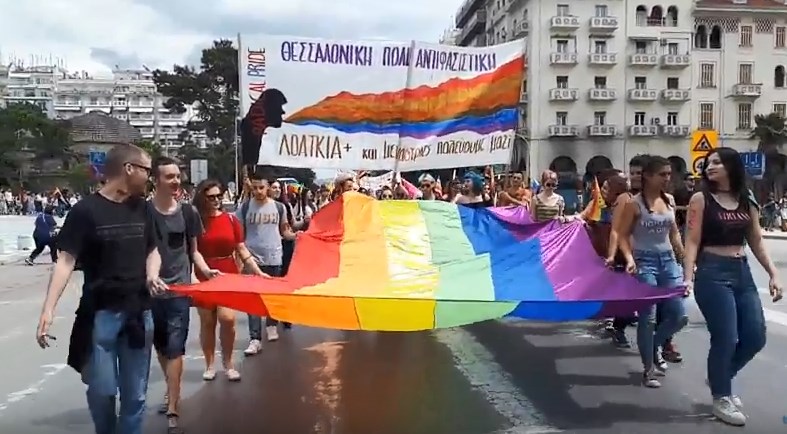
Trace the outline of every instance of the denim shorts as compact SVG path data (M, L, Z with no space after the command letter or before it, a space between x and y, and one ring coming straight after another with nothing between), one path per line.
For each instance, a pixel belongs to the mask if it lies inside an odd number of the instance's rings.
M175 359L185 355L189 326L191 301L190 298L178 296L169 298L154 298L152 306L153 320L154 326L153 343L155 348L159 354L168 359Z

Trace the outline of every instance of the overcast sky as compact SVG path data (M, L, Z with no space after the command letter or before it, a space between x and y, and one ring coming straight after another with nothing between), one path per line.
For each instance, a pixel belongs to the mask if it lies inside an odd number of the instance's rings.
M415 40L436 42L463 0L192 0L0 0L0 54L5 64L12 55L30 62L30 55L63 58L69 70L85 70L97 75L106 75L116 65L122 68L140 68L143 64L151 68L171 68L171 64L199 64L200 50L219 38L234 38L238 34L275 34L332 38Z

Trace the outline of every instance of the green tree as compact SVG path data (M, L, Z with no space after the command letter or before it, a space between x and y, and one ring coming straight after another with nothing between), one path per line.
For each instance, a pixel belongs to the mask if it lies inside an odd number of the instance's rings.
M163 154L163 150L162 146L154 141L150 140L140 140L134 143L134 144L145 150L150 155L153 160L159 157Z
M44 159L60 158L64 160L70 158L68 150L70 145L69 130L67 123L49 119L39 106L31 104L12 104L5 108L0 108L0 176L17 182L23 180L25 168L29 165Z
M196 116L189 122L188 131L204 131L211 142L205 150L198 148L188 136L183 136L186 143L178 153L185 164L196 157L208 159L208 174L226 183L235 179L236 155L235 148L237 119L245 114L239 113L239 90L238 51L231 40L222 39L213 42L212 46L202 50L201 64L198 68L186 65L174 65L172 71L154 70L154 80L160 93L166 98L165 107L177 113L184 113L188 107L193 106L198 110ZM312 182L315 176L311 169L301 169L265 166L261 168L267 176L292 176L305 183Z
M767 115L756 115L754 119L755 125L750 138L758 140L758 150L765 154L766 162L765 173L763 177L762 187L758 188L760 194L773 191L780 195L782 182L785 175L785 159L781 153L783 145L787 142L787 122L784 117L777 113L771 113Z

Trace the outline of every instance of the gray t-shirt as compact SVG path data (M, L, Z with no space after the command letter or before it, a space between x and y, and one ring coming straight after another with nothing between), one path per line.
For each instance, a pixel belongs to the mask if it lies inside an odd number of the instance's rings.
M162 262L160 276L163 281L168 284L191 283L192 268L188 250L187 237L197 237L202 231L202 226L196 210L193 211L190 223L191 227L187 229L187 221L182 206L192 206L188 204L182 204L174 214L165 215L153 208L157 229L156 237L157 245ZM175 297L175 293L167 292L160 297Z
M243 221L243 204L238 209L236 215L244 224L245 232L245 245L260 265L271 266L282 266L282 240L280 232L280 224L286 221L286 211L283 206L272 199L268 200L263 204L253 198L249 203L244 222Z

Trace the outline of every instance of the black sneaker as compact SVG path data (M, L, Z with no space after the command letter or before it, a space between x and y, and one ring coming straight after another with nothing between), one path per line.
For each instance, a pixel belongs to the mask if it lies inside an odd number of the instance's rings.
M25 258L24 263L29 266L33 266L34 264L33 260L28 257L29 258Z
M631 345L624 331L622 330L617 330L613 329L612 334L611 333L613 343L616 347L621 348L631 348Z

